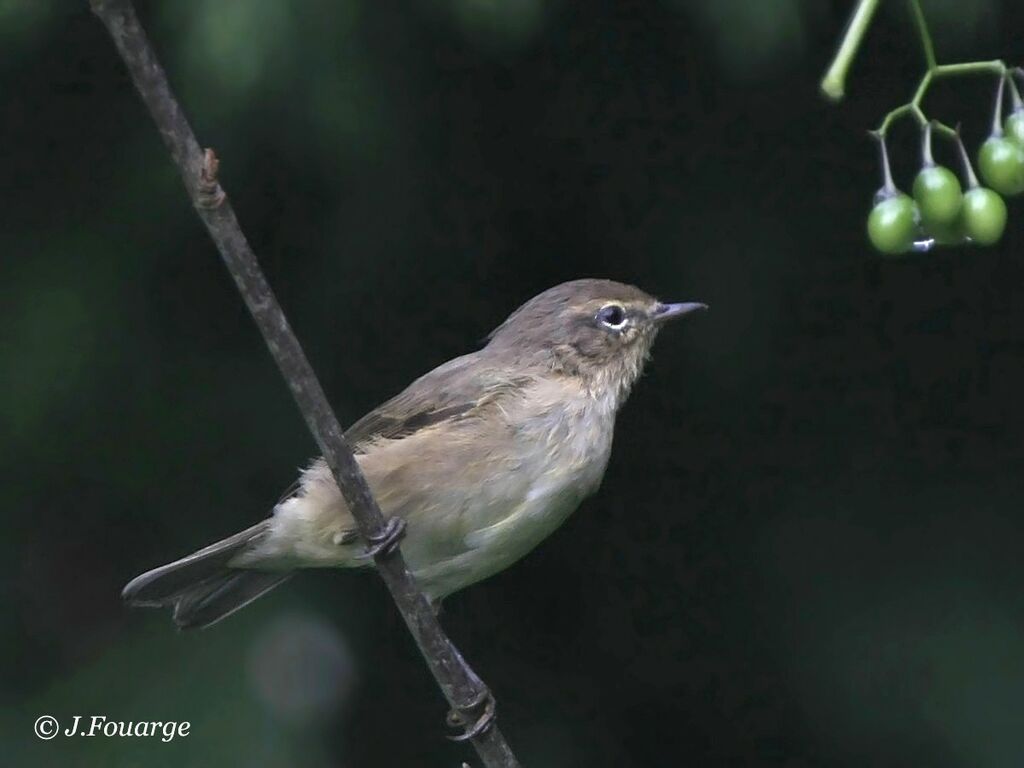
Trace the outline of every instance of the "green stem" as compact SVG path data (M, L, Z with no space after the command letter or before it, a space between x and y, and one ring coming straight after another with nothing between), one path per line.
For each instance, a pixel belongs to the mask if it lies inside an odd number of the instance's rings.
M1006 82L1010 90L1012 101L1012 109L1014 114L1024 108L1024 102L1021 97L1020 93L1013 77L1008 75L1006 79Z
M886 139L884 135L878 134L874 134L879 144L880 154L880 163L882 168L883 184L878 192L878 196L882 198L890 198L895 196L900 193L895 184L892 174L887 150Z
M958 129L949 126L937 120L931 120L930 123L934 132L938 132L946 138L954 141L958 136Z
M992 125L990 136L997 138L1003 136L1003 117L1003 97L1005 90L1005 78L1000 78L994 102Z
M883 135L895 120L911 114L921 127L929 121L921 109L921 104L933 80L937 78L982 73L1005 75L1007 68L1001 60L938 64L931 35L919 0L907 0L921 44L926 64L926 71L919 84L911 101L887 113L879 130ZM858 0L844 33L839 47L820 85L822 92L833 101L840 101L845 94L845 84L848 73L881 0ZM936 121L935 127L938 132L952 138L956 131Z
M859 0L851 17L839 48L821 83L820 87L825 96L834 101L840 101L845 93L845 83L848 72L881 0Z
M911 12L915 22L921 42L926 63L926 67L930 71L937 67L937 63L934 51L934 47L920 3L920 0L908 0L911 7Z
M925 96L935 76L935 70L928 70L920 81L918 86L910 103L918 106L919 107Z
M941 65L937 65L931 70L935 77L956 76L974 74L994 74L1002 76L1006 73L1007 68L1002 60L991 60Z
M876 129L876 133L883 137L886 136L891 125L895 121L909 115L913 114L920 124L921 120L920 110L915 108L913 102L902 105L894 109L887 114L883 120L882 124Z
M968 189L974 189L979 187L979 183L974 171L967 152L960 136L959 132L954 132L954 140L957 146L963 168L964 174L967 180Z
M935 164L932 148L932 135L933 127L931 123L927 123L924 128L922 138L922 168L933 168Z
M926 65L926 69L910 101L896 107L885 115L881 124L875 132L883 141L893 123L905 117L911 116L923 128L930 125L933 131L949 139L956 139L959 135L957 130L936 120L929 120L922 108L922 104L932 83L940 78L986 73L995 74L1002 78L1006 78L1007 68L1001 60L966 62L947 64L938 64L931 35L919 0L907 0L920 41ZM839 47L821 83L821 91L833 101L840 101L845 93L845 83L848 72L881 0L858 0L843 36Z
M995 74L1002 78L1008 70L1002 60L993 60L937 65L929 68L922 77L910 101L895 108L885 115L877 131L884 136L894 122L909 115L922 127L929 122L921 106L924 99L932 83L939 78L979 74ZM932 125L936 131L947 138L955 138L956 130L940 122L932 120Z

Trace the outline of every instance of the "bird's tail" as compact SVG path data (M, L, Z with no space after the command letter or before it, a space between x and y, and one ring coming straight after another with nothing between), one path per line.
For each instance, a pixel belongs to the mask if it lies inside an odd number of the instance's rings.
M292 572L283 570L267 571L234 568L229 565L232 559L258 542L266 535L268 520L202 549L186 557L142 574L128 583L121 595L130 606L171 607L175 624L181 629L202 628L212 625L250 603L289 578Z

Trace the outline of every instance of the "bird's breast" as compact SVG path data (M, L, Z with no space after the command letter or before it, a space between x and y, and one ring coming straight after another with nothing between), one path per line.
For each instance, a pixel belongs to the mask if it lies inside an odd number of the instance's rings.
M500 571L525 555L558 528L578 506L581 500L595 491L599 485L609 458L614 428L614 416L582 398L562 402L559 408L536 408L533 413L519 413L514 421L512 449L518 460L490 477L478 500L470 500L463 506L458 527L460 538L458 551L449 551L444 557L420 556L419 552L410 553L414 573L433 596L442 596ZM409 538L415 536L410 525Z

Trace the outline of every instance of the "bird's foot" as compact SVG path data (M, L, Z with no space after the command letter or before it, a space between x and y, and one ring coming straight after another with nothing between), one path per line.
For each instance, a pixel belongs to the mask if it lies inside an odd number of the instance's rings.
M461 728L463 732L447 736L451 741L462 742L470 740L487 731L494 722L496 715L496 702L487 687L481 686L478 693L469 701L454 709L450 710L446 718L447 725L451 728Z
M396 516L387 519L384 529L378 534L368 537L366 549L367 556L375 557L379 555L386 556L394 552L405 532L406 526L405 521L401 518Z

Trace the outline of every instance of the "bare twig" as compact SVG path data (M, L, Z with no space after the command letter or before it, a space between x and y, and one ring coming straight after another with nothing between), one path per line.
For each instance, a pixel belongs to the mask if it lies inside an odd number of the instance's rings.
M407 568L399 548L392 545L401 534L401 526L389 525L375 500L317 378L261 270L218 179L218 161L211 149L201 150L135 12L131 0L90 0L91 8L107 28L180 173L191 200L220 253L327 462L365 541L372 543L375 563L393 598L452 711L449 721L467 728L467 735L487 768L515 768L519 764L493 720L493 701L486 686L471 670L441 628L432 609Z
M820 85L822 93L833 101L840 101L845 93L845 84L847 73L869 27L881 0L859 0L849 21L841 43Z

